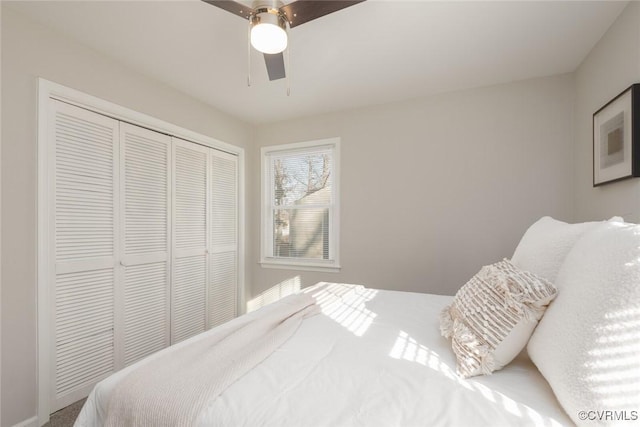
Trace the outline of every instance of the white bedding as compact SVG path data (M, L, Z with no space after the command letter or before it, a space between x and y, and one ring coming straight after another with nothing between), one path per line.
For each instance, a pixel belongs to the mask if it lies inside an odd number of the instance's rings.
M462 380L455 373L455 361L449 343L439 335L438 314L453 297L360 288L350 300L324 308L323 313L304 320L297 332L275 352L206 406L198 423L202 426L401 426L545 426L573 425L556 400L549 386L526 356L520 356L504 369L489 376ZM115 374L98 384L92 392L76 422L77 426L103 426L110 394L117 383L131 370L157 356L153 355ZM198 336L162 351L170 352L202 337ZM237 319L219 327L230 328Z

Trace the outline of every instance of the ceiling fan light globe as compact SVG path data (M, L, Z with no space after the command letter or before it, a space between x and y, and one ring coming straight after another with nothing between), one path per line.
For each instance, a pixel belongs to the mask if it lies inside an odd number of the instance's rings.
M251 27L251 45L257 50L263 53L272 54L280 53L286 49L288 40L286 31L284 29L277 25L269 23L260 23Z

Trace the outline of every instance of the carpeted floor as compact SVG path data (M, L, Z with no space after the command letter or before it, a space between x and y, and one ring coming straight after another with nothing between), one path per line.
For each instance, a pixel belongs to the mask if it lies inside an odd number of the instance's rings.
M86 399L82 399L56 412L50 416L50 421L42 427L72 427Z

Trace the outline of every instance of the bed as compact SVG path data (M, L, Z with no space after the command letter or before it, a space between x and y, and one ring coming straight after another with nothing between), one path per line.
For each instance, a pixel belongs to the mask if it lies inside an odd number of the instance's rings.
M460 375L460 359L452 339L444 338L442 313L449 312L475 277L487 277L485 267L457 292L456 297L373 289L358 285L321 283L161 351L118 372L97 384L88 398L75 424L80 427L113 425L282 426L506 426L626 425L639 419L640 399L640 286L640 226L624 223L617 219L594 223L568 224L546 217L533 224L526 232L511 260L501 261L557 286L557 295L542 317L542 311L518 348L524 348L509 364L493 366L491 375ZM159 373L173 360L174 367L190 365L175 362L180 355L217 337L233 337L247 325L263 325L269 316L293 304L294 299L308 298L300 311L284 314L283 320L297 319L289 334L238 374L206 397L192 393L202 403L187 422L182 418L150 422L137 420L138 410L128 404L151 389L137 379L143 371L158 385L166 385ZM261 351L254 347L235 347L239 360ZM114 418L115 400L129 412L129 418ZM170 399L186 398L178 389L168 385L165 395ZM171 399L159 406L171 415ZM196 377L179 384L196 388ZM255 344L256 339L244 337L244 343Z
M493 426L556 426L572 424L556 400L549 386L524 353L498 374L463 380L456 375L455 360L448 341L439 335L438 314L453 297L372 289L355 285L340 301L323 308L323 312L304 320L293 336L261 363L208 404L197 424L203 426L448 426L456 425ZM99 426L104 425L110 394L118 382L131 371L165 352L173 352L204 337L198 336L163 351L115 374L97 385L89 397L77 421L77 426Z

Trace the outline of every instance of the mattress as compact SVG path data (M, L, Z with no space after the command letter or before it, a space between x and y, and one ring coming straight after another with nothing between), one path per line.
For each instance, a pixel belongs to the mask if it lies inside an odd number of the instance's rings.
M438 315L443 307L451 302L452 297L435 295L361 288L350 299L323 309L322 313L305 320L293 336L265 360L211 401L202 413L198 425L205 426L468 426L560 426L573 424L561 408L547 383L524 353L505 368L489 376L460 379L455 372L455 359L448 341L439 335ZM162 353L176 351L181 347L203 337L197 336L123 369L99 383L91 393L76 422L76 426L100 426L104 423L110 395L117 384L127 373ZM218 328L231 327L235 320Z

